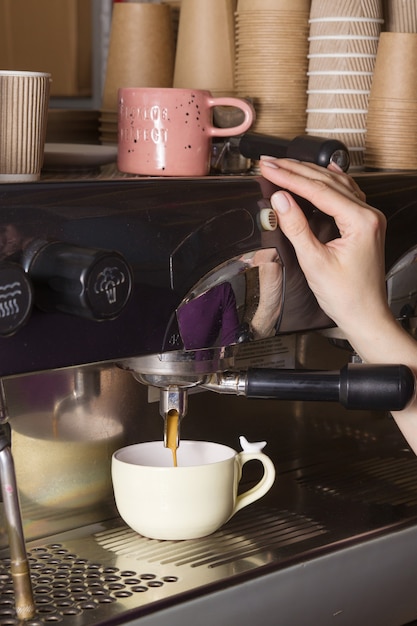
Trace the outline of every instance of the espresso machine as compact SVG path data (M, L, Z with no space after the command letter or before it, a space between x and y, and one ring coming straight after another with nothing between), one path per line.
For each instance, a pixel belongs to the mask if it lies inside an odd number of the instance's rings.
M203 624L225 623L306 624L405 624L417 618L412 581L417 569L414 546L417 533L417 463L388 413L403 408L414 392L414 378L405 366L364 366L318 305L298 265L292 246L279 230L269 199L275 188L259 176L242 176L172 179L96 176L44 180L35 184L0 186L0 348L2 450L8 453L2 475L3 511L0 570L0 624L59 622L82 624L182 624L198 618ZM179 413L181 437L216 440L235 446L238 434L268 441L267 452L277 465L277 485L264 499L238 515L213 536L194 541L162 542L138 536L121 522L114 505L110 477L111 453L125 444L164 438L164 425L171 410ZM371 202L387 215L387 287L390 304L399 321L414 334L416 302L416 228L417 178L412 174L358 174L358 180ZM334 221L303 200L302 206L313 230L323 242L338 236ZM257 479L254 468L243 477L247 485Z

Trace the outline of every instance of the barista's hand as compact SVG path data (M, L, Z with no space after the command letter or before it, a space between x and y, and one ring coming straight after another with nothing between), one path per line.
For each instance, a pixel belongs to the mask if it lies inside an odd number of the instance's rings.
M283 159L273 159L265 157L261 161L261 171L264 177L288 191L278 191L271 197L271 202L278 215L280 228L293 244L301 267L321 307L349 337L357 331L358 326L365 320L389 314L386 298L384 264L385 216L365 203L365 196L354 180L332 165L327 169L314 165ZM305 198L322 211L334 218L342 237L321 244L309 228L307 219L289 191Z
M386 297L384 260L385 218L380 212L366 204L364 195L355 182L333 165L326 169L309 164L266 157L261 160L261 171L264 177L287 191L278 191L271 197L271 203L277 213L281 229L294 246L300 265L321 307L336 323L364 361L371 363L401 363L407 365L417 374L417 342L396 322L389 309ZM304 214L289 191L308 200L319 209L334 218L340 232L340 237L325 244L320 243L310 229ZM393 414L398 425L413 450L417 455L417 401L415 398L405 410Z

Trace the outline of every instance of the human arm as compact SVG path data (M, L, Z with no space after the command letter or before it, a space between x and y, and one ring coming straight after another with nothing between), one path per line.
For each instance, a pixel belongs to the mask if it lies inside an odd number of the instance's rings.
M384 261L385 229L386 225L385 217L377 210L366 204L364 195L354 180L332 165L326 169L313 165L290 160L265 157L261 161L261 172L263 176L285 190L276 192L270 200L277 214L280 227L294 247L298 260L307 280L321 307L342 331L346 338L364 361L370 363L399 363L409 366L417 376L417 343L395 320L389 308L386 296ZM307 199L320 210L334 218L341 236L324 244L319 242L310 229L306 217L290 193ZM415 398L403 411L392 414L412 449L417 453L417 402Z

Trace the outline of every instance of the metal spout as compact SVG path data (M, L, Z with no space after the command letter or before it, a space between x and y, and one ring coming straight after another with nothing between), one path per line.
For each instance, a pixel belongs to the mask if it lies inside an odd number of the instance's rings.
M173 410L178 414L177 446L179 445L180 435L180 425L182 418L186 415L188 407L188 389L186 388L175 385L169 385L169 386L160 390L160 413L164 420L164 446L167 447L168 441L168 434L167 430L168 422L168 416Z
M246 395L247 381L247 374L243 371L228 371L224 372L219 372L212 374L210 378L200 386L205 389L223 394Z

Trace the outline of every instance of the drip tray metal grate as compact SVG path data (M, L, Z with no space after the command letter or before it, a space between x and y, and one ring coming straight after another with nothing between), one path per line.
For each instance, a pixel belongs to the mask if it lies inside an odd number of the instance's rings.
M129 610L139 608L182 593L233 577L239 573L256 569L275 561L295 544L306 544L315 537L326 533L326 529L308 518L289 512L275 512L254 507L238 515L222 529L209 537L191 541L161 541L144 538L125 526L118 520L85 535L80 531L55 536L53 542L40 545L33 542L27 547L37 612L34 619L27 622L28 626L37 626L54 622L73 624L75 619L78 626L100 623ZM0 562L0 626L13 626L19 623L15 615L13 586L9 572L9 558L2 558Z

